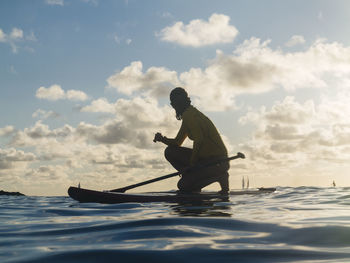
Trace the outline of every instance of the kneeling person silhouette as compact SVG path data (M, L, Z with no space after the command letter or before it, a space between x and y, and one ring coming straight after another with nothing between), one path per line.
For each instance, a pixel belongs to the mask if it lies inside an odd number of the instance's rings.
M171 106L176 110L176 118L183 121L175 138L168 138L159 133L155 134L154 142L159 141L169 146L165 150L165 157L175 169L182 172L182 176L178 183L178 187L180 191L189 192L200 192L201 189L215 182L220 184L222 193L227 193L229 190L229 163L225 162L196 171L188 168L190 167L203 165L207 163L222 159L227 157L227 150L218 131L210 119L201 112L191 105L191 101L186 91L180 87L171 90L170 97ZM193 149L181 147L182 144L187 137L193 141Z

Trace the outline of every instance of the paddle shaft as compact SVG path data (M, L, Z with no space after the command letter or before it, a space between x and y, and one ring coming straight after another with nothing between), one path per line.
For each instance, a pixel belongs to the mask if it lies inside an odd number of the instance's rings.
M123 193L128 190L141 186L149 184L155 182L163 180L169 178L174 177L183 173L182 171L178 171L170 174L159 177L142 182L131 185L124 187L111 190L109 191L112 192L121 192ZM189 170L192 171L197 171L207 167L215 165L232 160L240 158L245 158L244 154L241 153L237 153L237 155L223 159L207 163L202 165L190 167Z

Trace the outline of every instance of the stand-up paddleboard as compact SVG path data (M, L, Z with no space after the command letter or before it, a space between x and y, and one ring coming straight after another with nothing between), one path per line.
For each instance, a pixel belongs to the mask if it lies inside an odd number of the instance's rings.
M155 202L184 202L212 200L226 200L232 195L253 195L266 193L270 193L274 192L277 188L260 188L252 190L231 191L227 194L221 194L217 192L186 193L174 192L168 192L132 193L131 194L106 191L98 191L86 189L75 187L71 187L67 190L70 197L80 202L90 202L110 204L121 203L136 202L134 203Z

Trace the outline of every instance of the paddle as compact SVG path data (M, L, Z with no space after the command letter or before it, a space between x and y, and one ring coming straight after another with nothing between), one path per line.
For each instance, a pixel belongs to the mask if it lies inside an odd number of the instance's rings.
M169 178L174 177L183 173L183 172L180 171L169 174L142 182L131 185L124 187L111 190L108 192L119 192L123 193L128 190L131 189L148 184L159 181ZM219 160L218 160L204 164L190 167L189 170L193 171L197 171L204 168L215 165L232 160L240 158L244 159L245 155L242 153L238 152L237 155Z

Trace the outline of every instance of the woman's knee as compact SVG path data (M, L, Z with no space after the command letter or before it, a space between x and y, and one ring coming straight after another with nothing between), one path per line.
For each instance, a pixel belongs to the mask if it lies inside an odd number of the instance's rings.
M181 147L177 146L169 146L165 149L164 154L166 159L175 169L179 171L182 170L188 166L190 162L190 159L192 151L191 149Z
M166 147L164 151L164 155L166 159L167 161L168 159L168 161L173 159L174 153L174 148L173 146L170 146Z
M201 191L201 187L200 187L192 180L187 178L186 180L183 176L179 181L178 180L177 186L180 191L187 192L199 192Z

